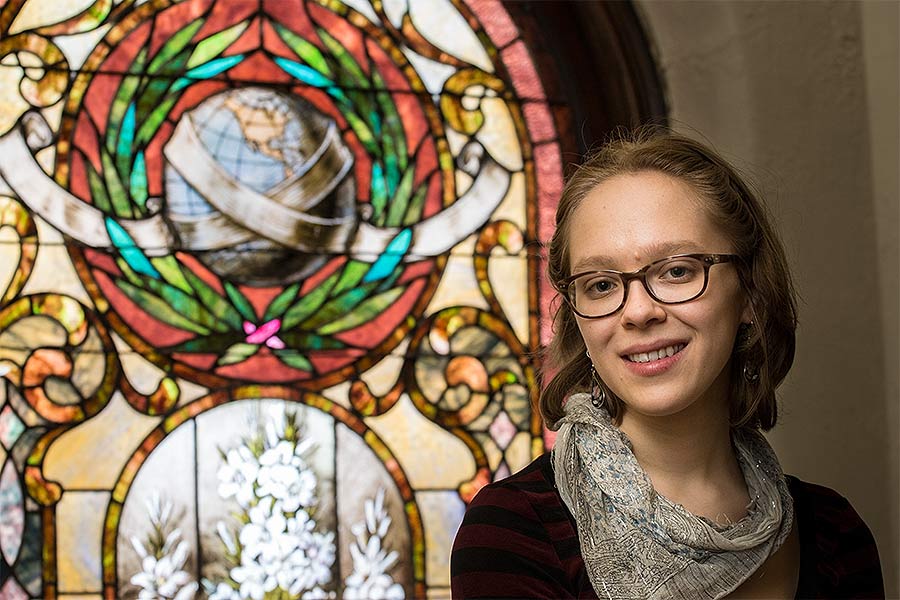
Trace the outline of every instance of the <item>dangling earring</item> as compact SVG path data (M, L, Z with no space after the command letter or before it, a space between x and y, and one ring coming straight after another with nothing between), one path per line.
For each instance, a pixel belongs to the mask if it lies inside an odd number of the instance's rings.
M742 370L743 377L747 382L752 384L757 382L760 376L757 368L751 365L749 361L745 361ZM743 324L742 328L741 337L743 338L742 343L745 344L749 341L754 323L751 319L750 323Z
M748 362L743 365L743 376L745 380L749 383L756 383L759 379L759 374L758 370L752 367Z
M599 377L588 352L586 350L586 355L590 361L591 367L591 389L590 396L592 405L597 409L599 409L603 407L605 403L605 392L600 383Z

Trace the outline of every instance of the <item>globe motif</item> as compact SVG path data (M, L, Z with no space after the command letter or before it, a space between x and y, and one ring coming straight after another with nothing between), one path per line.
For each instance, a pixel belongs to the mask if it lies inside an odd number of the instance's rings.
M185 115L204 149L228 175L244 186L302 214L325 220L351 218L355 209L355 188L351 172L350 153L337 133L335 122L304 100L266 88L248 87L232 90L213 96ZM279 285L306 277L322 266L329 257L312 255L286 247L268 238L264 227L253 230L221 213L214 205L216 199L205 198L184 179L177 169L167 163L165 171L166 215L179 239L182 248L190 251L215 273L228 280L255 285ZM315 187L327 193L312 198L309 192L311 179L315 180Z

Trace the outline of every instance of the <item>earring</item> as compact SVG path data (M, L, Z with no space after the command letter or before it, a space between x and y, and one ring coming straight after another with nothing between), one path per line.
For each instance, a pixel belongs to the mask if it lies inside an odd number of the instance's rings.
M606 398L604 389L600 384L600 380L589 354L586 350L586 355L591 363L591 387L590 396L592 405L598 410L604 406Z
M756 383L759 379L759 373L757 369L751 367L749 363L745 363L743 366L743 376L745 380L749 383Z
M746 361L743 366L742 371L743 376L746 381L751 384L756 383L759 379L759 370ZM751 336L751 332L754 326L752 319L749 323L743 324L741 328L742 330L741 334L743 339L741 343L746 344L749 340Z

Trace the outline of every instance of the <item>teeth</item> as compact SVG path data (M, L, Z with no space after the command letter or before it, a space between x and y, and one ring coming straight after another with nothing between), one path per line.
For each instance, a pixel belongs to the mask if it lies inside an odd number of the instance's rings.
M640 353L628 355L628 359L633 362L644 363L657 360L663 358L672 356L684 348L684 343L675 345L644 353Z

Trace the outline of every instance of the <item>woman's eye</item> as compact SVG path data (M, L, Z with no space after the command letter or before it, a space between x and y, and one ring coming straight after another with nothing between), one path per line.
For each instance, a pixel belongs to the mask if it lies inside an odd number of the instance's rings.
M615 281L610 279L594 279L589 281L588 281L584 287L584 293L590 296L595 297L607 295L614 291L616 287Z
M659 276L661 281L674 283L678 282L691 281L697 276L699 271L702 267L696 267L692 265L683 263L679 263L666 266L661 272Z

